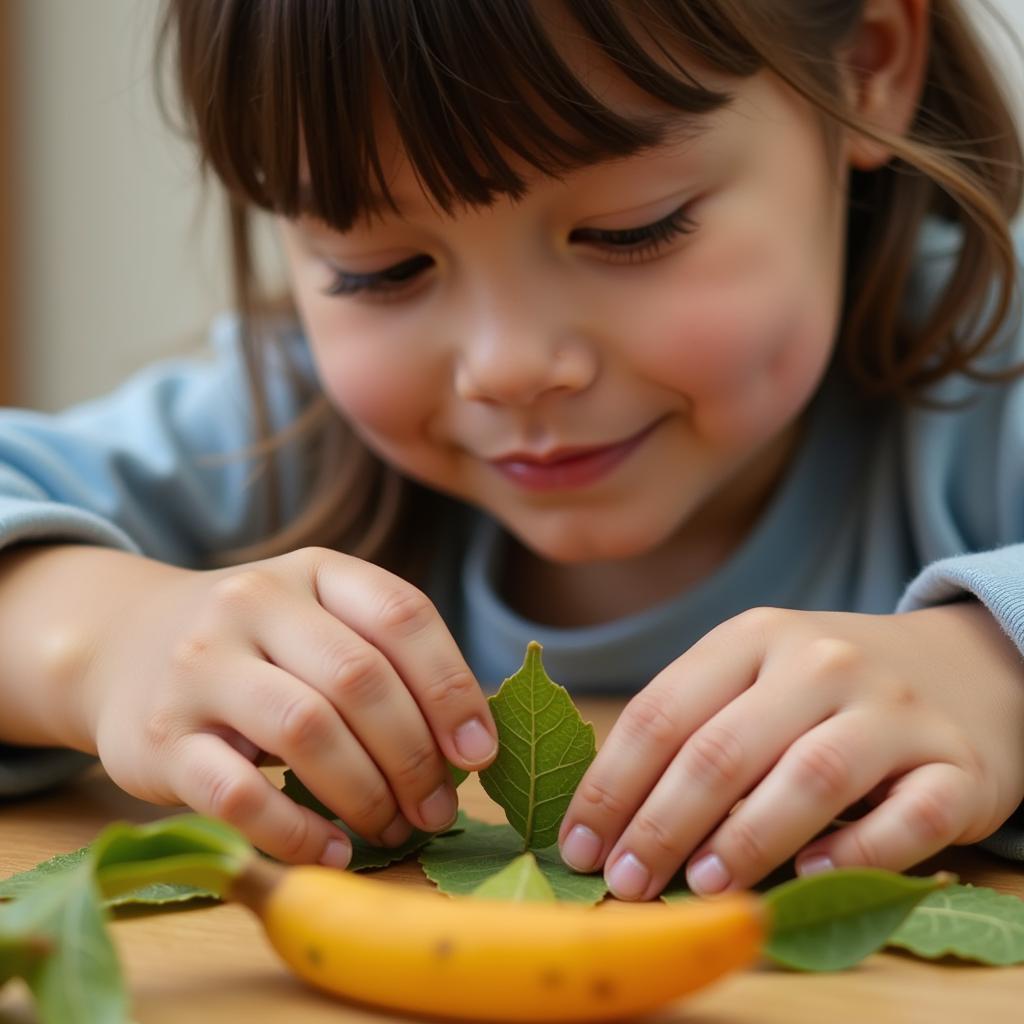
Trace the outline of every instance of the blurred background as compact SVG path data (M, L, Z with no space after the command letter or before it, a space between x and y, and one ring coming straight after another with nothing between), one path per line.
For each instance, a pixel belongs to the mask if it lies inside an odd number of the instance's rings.
M195 173L193 153L162 120L155 99L151 61L158 4L155 0L0 0L0 402L52 409L101 393L150 360L196 348L212 315L229 306L224 236L220 207L212 190L205 201ZM1024 62L1003 28L983 15L988 0L963 0L978 18L1011 76L1024 123ZM1019 34L1024 37L1024 0L990 0ZM275 266L272 236L267 232L262 244L270 264Z

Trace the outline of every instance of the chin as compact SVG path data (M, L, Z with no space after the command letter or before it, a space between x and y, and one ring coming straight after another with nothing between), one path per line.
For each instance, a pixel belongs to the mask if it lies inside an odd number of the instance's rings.
M608 524L602 529L598 523L589 527L567 522L556 529L519 531L513 524L505 523L506 527L521 543L538 557L557 564L572 565L623 560L647 555L667 539L672 529L660 530L652 527L624 529Z

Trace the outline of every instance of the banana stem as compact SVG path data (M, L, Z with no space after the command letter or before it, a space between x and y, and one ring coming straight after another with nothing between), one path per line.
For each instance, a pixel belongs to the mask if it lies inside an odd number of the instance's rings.
M224 895L225 899L242 904L262 919L265 906L272 892L283 880L288 869L281 865L267 860L259 856L255 856L244 862L240 870L230 882Z

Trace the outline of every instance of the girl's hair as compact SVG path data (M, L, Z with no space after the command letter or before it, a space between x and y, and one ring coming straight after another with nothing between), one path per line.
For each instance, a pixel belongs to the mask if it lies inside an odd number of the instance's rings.
M249 217L253 207L290 216L309 211L340 231L391 198L375 140L382 99L421 184L445 212L524 193L524 182L505 155L552 176L593 161L630 155L660 141L661 126L624 119L596 98L554 45L545 16L553 7L531 0L166 0L158 54L170 57L188 128L197 141L204 169L212 169L226 188L230 209L235 291L265 454L278 445L267 425L263 367L268 334L257 326L265 305L254 273ZM845 306L837 350L851 379L865 396L920 401L926 387L955 372L990 380L977 364L1015 313L1017 266L1008 224L1021 205L1022 142L992 64L959 0L931 0L929 59L918 111L906 136L889 136L862 122L843 106L835 54L860 24L863 0L563 0L579 32L645 93L694 119L729 102L728 93L707 89L678 60L689 52L714 69L741 78L769 68L818 110L830 139L842 125L887 144L895 156L882 169L851 175ZM233 560L261 557L308 543L327 544L411 572L402 536L430 536L429 517L445 507L425 489L402 479L367 451L320 394L311 393L307 412L296 426L309 442L309 500L302 514L257 547L233 553ZM922 221L935 215L961 228L962 242L944 293L922 321L905 318L904 302ZM302 161L308 166L309 189L299 186ZM269 459L268 500L273 500L273 459Z

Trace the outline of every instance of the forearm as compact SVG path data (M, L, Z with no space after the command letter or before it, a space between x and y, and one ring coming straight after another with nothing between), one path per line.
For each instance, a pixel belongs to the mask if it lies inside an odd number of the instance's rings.
M95 753L88 702L90 695L83 692L82 679L106 636L132 601L152 599L154 578L176 570L144 558L111 549L82 544L29 544L0 553L0 727L0 743L65 747Z

